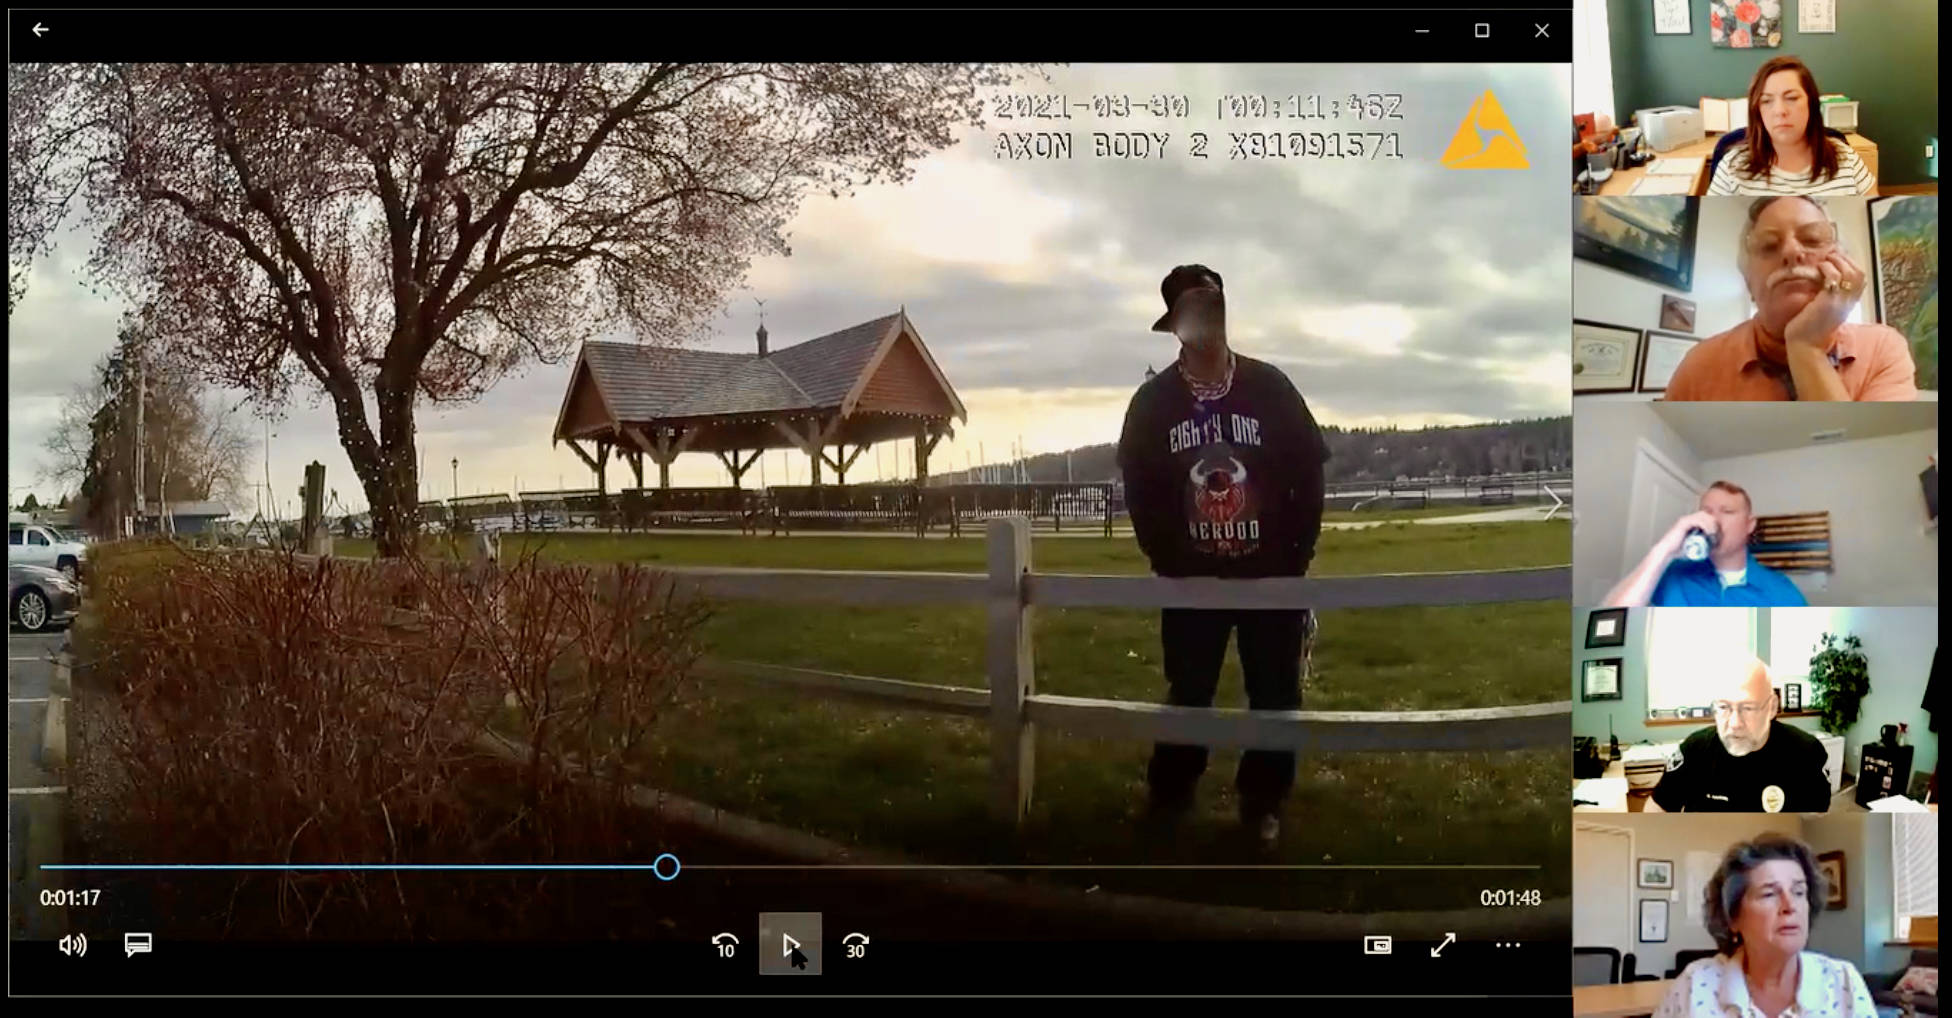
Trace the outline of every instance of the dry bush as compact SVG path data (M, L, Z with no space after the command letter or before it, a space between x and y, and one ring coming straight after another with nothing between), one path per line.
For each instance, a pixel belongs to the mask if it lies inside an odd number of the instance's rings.
M125 810L146 857L157 862L289 864L649 861L646 825L628 806L619 761L654 732L660 710L691 671L702 610L672 596L668 583L643 569L590 570L545 566L531 558L500 567L460 567L415 560L374 565L273 554L196 553L166 548L164 554L111 556L90 601L100 620L82 653L113 684L127 724L109 749L131 781ZM177 882L176 899L158 902L174 920L222 913L224 929L252 934L451 935L493 925L574 923L574 916L535 914L555 906L535 875L453 879L342 870L228 878L220 898L209 880ZM493 728L520 747L519 754L483 753L483 738ZM423 610L404 614L393 607L405 600Z

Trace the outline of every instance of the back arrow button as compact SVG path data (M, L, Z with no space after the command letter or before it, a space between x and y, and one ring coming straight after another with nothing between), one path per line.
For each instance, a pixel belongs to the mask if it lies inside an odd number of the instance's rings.
M31 29L34 35L38 38L44 35L48 30L44 24L37 22Z

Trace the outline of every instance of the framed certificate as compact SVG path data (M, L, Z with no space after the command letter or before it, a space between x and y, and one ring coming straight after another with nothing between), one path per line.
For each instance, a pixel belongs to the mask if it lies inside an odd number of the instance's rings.
M1622 700L1621 683L1622 658L1586 660L1582 669L1582 702L1601 700Z
M1646 335L1645 352L1641 362L1637 389L1641 392L1665 392L1676 368L1698 341L1695 337L1665 331L1647 330Z
M1642 899L1639 903L1639 941L1643 943L1662 943L1668 940L1667 932L1669 913L1669 902L1663 899Z
M1573 372L1572 387L1575 393L1633 392L1642 336L1639 330L1589 321L1575 320L1573 324Z

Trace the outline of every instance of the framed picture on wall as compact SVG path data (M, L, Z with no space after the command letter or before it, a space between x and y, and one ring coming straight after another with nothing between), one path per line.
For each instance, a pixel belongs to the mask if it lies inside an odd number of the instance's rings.
M1609 658L1589 660L1583 663L1581 688L1582 702L1622 699L1621 684L1622 658Z
M1627 608L1598 609L1589 613L1585 647L1589 649L1623 646L1626 640Z
M1572 389L1576 393L1632 392L1634 386L1642 338L1640 330L1591 321L1575 320L1573 326Z
M1691 19L1688 0L1655 0L1653 5L1654 21L1654 33L1658 35L1684 35L1691 34Z
M1817 870L1825 885L1824 909L1829 910L1848 909L1846 856L1842 850L1820 853L1817 857Z
M1673 864L1672 860L1649 859L1638 859L1637 864L1637 887L1651 889L1672 889L1674 885Z
M1669 902L1663 899L1642 899L1639 903L1639 941L1643 943L1661 943L1667 941L1668 913Z
M1641 278L1668 289L1690 292L1700 205L1697 197L1660 195L1625 197L1583 197L1576 199L1574 226L1574 257Z
M1938 391L1938 204L1937 195L1876 197L1868 202L1872 247L1871 268L1878 321L1904 334L1910 344L1918 389Z
M1663 294L1661 298L1660 320L1660 328L1685 333L1694 333L1696 306L1694 302L1676 296Z
M1782 709L1788 711L1799 711L1803 710L1802 697L1802 685L1798 683L1787 683L1783 686L1781 705Z
M1753 49L1780 47L1782 39L1781 4L1767 6L1748 0L1710 0L1711 26L1711 46L1717 48Z
M1676 368L1698 341L1695 337L1649 329L1645 334L1645 341L1637 387L1639 392L1665 392Z

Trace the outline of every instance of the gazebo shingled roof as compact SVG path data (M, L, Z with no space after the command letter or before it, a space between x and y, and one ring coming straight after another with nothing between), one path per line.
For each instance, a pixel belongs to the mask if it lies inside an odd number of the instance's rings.
M669 464L685 451L715 452L732 473L735 484L765 449L796 448L811 456L813 483L819 484L823 462L841 478L864 449L882 440L916 439L918 479L927 477L927 453L968 414L904 310L772 352L762 324L756 353L746 354L612 342L586 342L573 369L552 438L567 443L598 475L600 489L612 450L630 462L642 487L644 455L658 465L660 486L669 487ZM579 443L586 441L597 446L593 457Z

